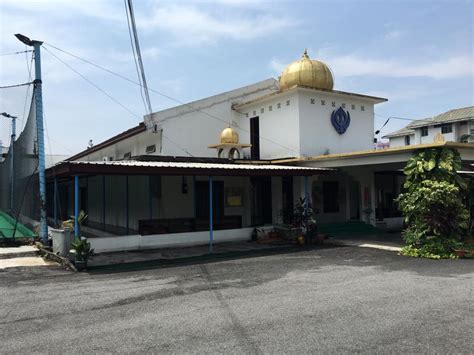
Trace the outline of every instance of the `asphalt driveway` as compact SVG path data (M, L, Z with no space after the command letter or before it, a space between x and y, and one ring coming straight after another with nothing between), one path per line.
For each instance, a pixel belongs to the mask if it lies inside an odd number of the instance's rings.
M353 247L339 247L300 252L120 273L72 274L54 267L13 268L0 271L0 353L81 353L88 352L113 353L117 352L194 353L411 353L473 353L473 296L474 262L470 260L449 260L435 261L402 257L393 252Z

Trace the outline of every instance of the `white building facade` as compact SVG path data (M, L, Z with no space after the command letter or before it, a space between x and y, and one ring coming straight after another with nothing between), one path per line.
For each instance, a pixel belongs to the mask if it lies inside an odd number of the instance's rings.
M215 193L214 214L222 240L249 239L256 226L269 228L289 222L286 216L301 196L312 202L318 223L326 224L356 221L370 225L400 226L401 216L395 212L393 200L401 190L403 180L400 170L412 150L397 151L392 155L374 149L374 106L388 100L379 97L334 90L332 73L324 63L310 59L306 51L301 58L287 66L278 80L272 78L227 92L148 115L141 124L69 158L67 169L82 167L77 194L69 178L60 183L62 214L71 215L76 203L90 215L88 228L99 251L137 248L137 241L149 234L147 247L198 244L206 240L211 212L207 210L211 186ZM443 133L446 140L459 141L459 137L469 133L474 126L472 119L441 123L433 121L427 137L421 134L422 127L412 126L388 136L391 145L407 148L400 141L410 140L410 149L431 139L447 124L452 125L452 132ZM248 170L247 176L237 169L249 164L253 166L292 166L293 170L287 171L282 168L275 174ZM134 240L112 245L101 239L124 235L134 235ZM235 177L225 169L215 170L211 164L232 164L236 169ZM189 175L184 167L176 168L175 164L188 164L197 175ZM162 166L165 161L176 174L171 174ZM159 166L163 174L151 172L152 166ZM216 172L212 179L205 175L206 169ZM143 162L141 169L138 173L136 161ZM92 173L91 166L104 168ZM230 153L234 147L239 154Z

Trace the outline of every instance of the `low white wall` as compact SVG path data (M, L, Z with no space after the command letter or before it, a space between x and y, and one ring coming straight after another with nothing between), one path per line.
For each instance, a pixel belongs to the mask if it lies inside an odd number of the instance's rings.
M200 231L202 232L181 233L150 235L135 235L111 237L92 238L88 239L96 253L110 252L160 248L171 247L179 247L199 245L204 245L209 243L209 231ZM213 239L215 243L233 241L242 241L250 239L254 228L244 228L240 229L234 229L213 231Z

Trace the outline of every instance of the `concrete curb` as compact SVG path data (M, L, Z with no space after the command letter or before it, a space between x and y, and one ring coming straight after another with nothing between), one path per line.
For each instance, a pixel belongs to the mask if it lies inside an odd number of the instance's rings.
M75 267L68 259L56 254L52 253L52 252L42 248L39 251L40 255L44 257L46 259L56 262L65 268L70 270L77 273L77 269Z

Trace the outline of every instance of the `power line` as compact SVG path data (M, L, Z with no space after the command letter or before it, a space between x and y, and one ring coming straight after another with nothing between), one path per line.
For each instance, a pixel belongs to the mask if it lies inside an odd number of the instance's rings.
M76 55L45 42L44 44L55 49L75 58L89 64L110 74L120 78L136 85L142 86L141 84L131 79L90 61L82 58ZM226 120L205 111L201 109L193 107L191 104L183 102L175 98L149 87L148 86L148 90L179 104L190 108L194 111L196 111L222 122L227 125L231 125L233 123ZM301 154L298 150L292 148L279 143L269 138L259 135L259 138L274 144L283 148L289 151L297 153L298 155ZM235 125L236 127L245 132L249 133L251 131L238 125Z
M119 105L128 112L140 120L142 119L141 117L137 115L120 102L90 80L81 73L57 56L45 47L44 48L45 50L59 61L69 68L71 70L74 72L91 85L108 97L113 101Z
M13 55L20 54L24 53L33 52L33 50L24 50L26 51L21 51L8 53L0 54L0 56L4 56Z
M67 67L78 75L84 80L88 82L88 83L108 97L113 101L135 117L141 120L142 118L129 109L119 101L97 85L90 80L81 73L65 62L46 48L44 48L46 51ZM193 157L193 156L188 150L181 146L170 138L162 134L162 136L174 144L184 152L189 155Z
M26 82L28 83L19 84L4 86L0 86L0 89L5 89L18 87L25 86L33 84L33 82Z
M386 120L385 122L380 129L376 130L375 133L376 134L378 135L391 119L406 121L412 122L427 123L436 123L429 119L417 119L402 117L392 116L388 116L390 117L383 116L377 113L374 113L375 116L378 116L382 118L386 118Z

